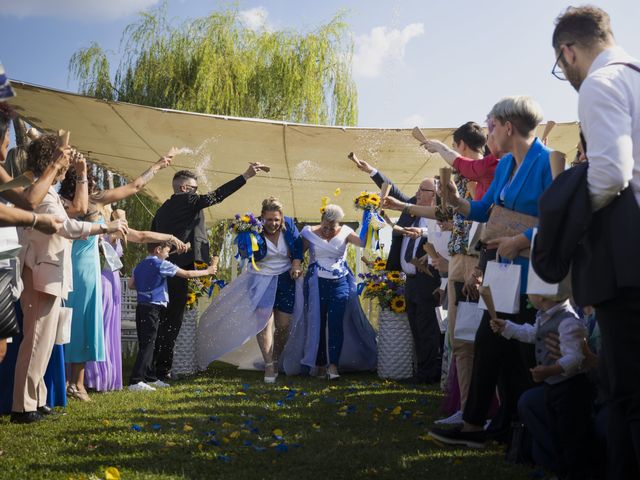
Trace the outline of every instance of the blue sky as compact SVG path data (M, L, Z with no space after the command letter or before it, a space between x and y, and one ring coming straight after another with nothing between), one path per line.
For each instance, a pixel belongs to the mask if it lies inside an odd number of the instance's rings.
M576 121L577 95L569 85L549 75L554 59L550 43L554 17L572 3L556 0L495 0L488 2L465 0L313 1L257 0L238 2L248 25L266 24L266 28L309 30L328 20L339 10L347 9L346 18L355 42L354 74L359 94L359 127L454 127L469 120L482 121L493 104L503 95L530 94L542 104L546 120ZM6 39L0 57L10 78L74 92L77 86L67 75L68 61L73 52L95 41L111 52L113 60L117 59L122 28L135 19L136 12L157 4L155 0L0 0L0 29ZM636 0L591 1L609 11L617 41L630 53L640 59L640 34L637 27L640 16L640 3ZM169 15L180 20L201 16L230 3L202 0L169 0Z

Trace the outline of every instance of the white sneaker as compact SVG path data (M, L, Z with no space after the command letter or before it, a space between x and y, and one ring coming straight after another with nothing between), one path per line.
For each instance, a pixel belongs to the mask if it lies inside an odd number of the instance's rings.
M148 383L148 385L149 385L156 388L165 388L170 387L170 384L169 384L158 379L156 381Z
M136 391L140 392L141 391L156 391L156 388L153 387L149 385L144 382L141 381L136 384L132 385L129 385L128 388L131 391Z
M446 418L440 419L435 421L434 424L441 425L456 425L463 424L463 412L460 410L450 416Z

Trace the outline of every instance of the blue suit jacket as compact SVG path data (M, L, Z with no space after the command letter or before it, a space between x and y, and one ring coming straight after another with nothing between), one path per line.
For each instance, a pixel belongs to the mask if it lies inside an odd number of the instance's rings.
M494 179L489 188L481 200L470 202L471 210L468 219L483 222L488 221L490 209L494 204L503 206L514 211L538 217L538 199L551 183L552 179L549 158L550 150L546 147L536 138L527 153L519 170L511 183L505 191L504 204L500 200L500 194L506 184L515 166L515 160L511 154L507 154L500 160L495 173ZM513 262L522 266L521 274L521 293L526 292L526 285L529 261L524 257L516 257ZM531 241L533 229L529 229L524 234Z
M284 237L289 250L290 256L294 261L296 259L303 260L303 245L302 238L295 224L294 220L290 217L284 216L284 226L286 227L283 231ZM259 250L254 255L256 261L260 261L266 256L267 250L266 240L262 234L259 243Z

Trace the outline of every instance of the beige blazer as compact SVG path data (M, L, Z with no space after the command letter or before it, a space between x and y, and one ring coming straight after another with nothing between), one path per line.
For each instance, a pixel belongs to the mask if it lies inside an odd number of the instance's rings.
M35 209L35 213L45 213L57 215L65 220L58 234L48 235L34 229L18 228L19 241L23 247L20 253L21 264L30 268L33 273L34 290L67 299L68 293L73 290L73 280L71 258L72 239L83 239L89 236L93 224L70 219L57 192L51 186L40 205Z

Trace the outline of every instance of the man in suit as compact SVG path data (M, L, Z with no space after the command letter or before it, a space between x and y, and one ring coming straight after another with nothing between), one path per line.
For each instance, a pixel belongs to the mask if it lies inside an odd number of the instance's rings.
M197 175L189 170L178 171L174 176L172 184L174 193L158 210L152 221L151 230L171 234L185 243L191 243L191 250L181 254L175 253L169 256L168 260L184 270L193 270L195 262L210 263L209 244L205 226L204 209L221 202L246 184L247 180L266 167L259 163L252 163L248 169L242 174L211 192L201 195L196 194L198 188ZM169 379L172 366L175 343L182 324L188 291L188 280L172 276L168 281L169 304L166 318L159 325L154 354L154 361L157 378L162 381Z
M435 311L438 303L433 293L440 287L440 277L433 266L428 267L429 273L418 269L414 263L415 259L422 257L425 253L423 247L427 240L427 219L422 217L414 217L403 211L396 224L412 234L407 235L394 231L392 235L392 241L387 262L387 269L393 271L403 271L406 275L405 299L407 307L407 315L411 327L417 359L416 371L411 381L429 384L439 382L441 374L441 335ZM407 203L425 206L433 206L435 198L435 186L433 180L429 178L424 179L413 197L404 194L384 175L365 161L356 158L356 164L359 169L369 174L379 188L385 182L391 185L390 196Z
M593 213L586 240L591 243L589 255L579 259L588 265L574 265L573 284L578 300L594 304L602 342L600 365L609 385L607 447L608 479L640 478L640 321L640 261L635 251L637 243L628 240L638 238L640 226L640 112L640 63L616 44L611 28L609 15L596 6L570 7L557 18L552 40L556 61L552 73L560 79L567 80L579 93L578 108L589 164L586 174L589 199Z

